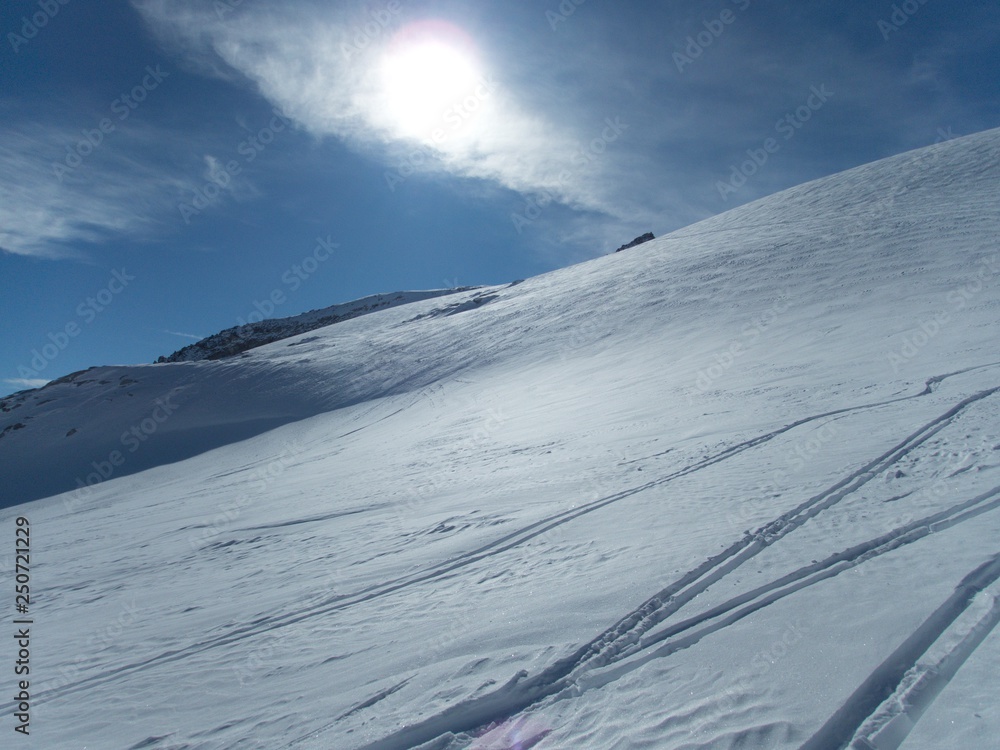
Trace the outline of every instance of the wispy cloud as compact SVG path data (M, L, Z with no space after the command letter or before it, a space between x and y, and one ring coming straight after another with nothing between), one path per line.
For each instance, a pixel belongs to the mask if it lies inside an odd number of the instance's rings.
M116 133L116 144L76 150L81 141L81 129L36 121L22 120L0 127L0 213L0 249L13 254L50 258L84 257L86 245L103 241L112 236L148 237L155 234L164 216L173 211L177 195L191 187L188 180L138 154L152 152L144 148L155 135L133 130L129 135ZM67 167L67 153L86 155L84 159L71 159L72 168Z
M632 227L670 229L722 210L715 185L734 160L770 133L776 121L818 83L836 84L837 102L760 178L738 196L741 202L849 166L829 140L846 129L877 133L884 146L863 155L872 158L919 144L906 142L903 129L923 133L925 123L906 120L927 108L909 104L893 69L873 66L872 55L894 53L880 47L868 52L809 23L810 45L790 47L782 41L802 27L773 29L774 14L761 5L733 1L731 10L741 9L723 38L679 70L673 53L689 49L691 37L705 31L706 10L694 2L657 8L623 7L612 28L598 27L584 7L553 29L540 11L504 10L504 25L523 38L497 37L488 20L492 11L481 9L466 17L469 35L485 32L483 39L468 41L482 74L453 97L440 100L424 128L402 127L384 73L400 40L431 22L434 6L420 3L353 4L292 0L279 6L244 3L227 12L194 0L131 0L153 30L193 65L213 75L251 80L263 96L312 135L337 137L382 162L390 189L419 171L486 180L525 196L525 206L512 205L512 222L532 211L530 200L567 207L579 214L559 223L558 233L569 241L598 232L620 245ZM887 97L899 100L896 118L887 126L876 105ZM913 73L918 77L934 76L938 66L928 64ZM862 33L877 34L873 20L861 18ZM546 220L557 213L545 207Z
M221 71L227 66L255 83L264 96L313 135L338 137L360 150L376 154L385 163L387 186L415 171L437 170L455 175L488 180L520 193L546 194L571 207L613 214L620 207L606 178L614 160L580 158L607 127L601 117L592 123L567 122L552 116L552 112L531 105L504 77L497 62L479 54L480 73L463 88L440 101L423 129L401 125L385 81L385 58L397 38L422 22L409 23L402 11L384 10L377 21L370 8L353 12L320 4L285 4L278 11L262 4L242 6L221 16L208 4L170 0L132 0L161 39L183 47L184 54L205 70Z
M13 379L4 379L3 382L10 386L21 389L31 389L40 388L47 384L50 381L42 379L27 379L15 378Z
M199 341L206 337L187 333L179 332L168 330L164 330L161 332L175 336L193 340Z

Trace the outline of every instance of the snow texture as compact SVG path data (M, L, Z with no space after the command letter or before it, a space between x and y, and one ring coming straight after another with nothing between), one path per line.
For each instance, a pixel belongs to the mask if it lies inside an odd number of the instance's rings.
M620 253L513 284L414 299L217 359L200 356L146 366L96 368L0 401L0 526L26 515L33 531L32 733L23 748L351 750L484 750L994 747L1000 728L993 686L1000 667L1000 511L1000 204L1000 131L995 130L908 153L780 193ZM5 681L3 712L9 737L14 685ZM2 567L5 591L12 588L13 559Z

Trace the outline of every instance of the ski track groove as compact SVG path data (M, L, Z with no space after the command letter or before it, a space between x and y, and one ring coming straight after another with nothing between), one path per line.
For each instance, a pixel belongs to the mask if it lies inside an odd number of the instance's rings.
M429 741L445 732L470 731L505 716L513 715L568 686L564 681L583 666L603 666L619 660L635 650L629 648L645 632L757 554L868 483L880 473L944 429L969 406L997 393L1000 387L994 387L969 396L920 428L889 450L829 488L775 519L687 573L593 640L531 678L523 671L499 690L475 700L476 707L460 704L364 747L360 750L400 750ZM866 406L851 407L799 420L787 426L737 445L701 463L711 465L725 455L732 455L804 423L846 412L886 404L882 402ZM737 613L726 620L723 627L805 586L799 585L779 596L773 596L743 613ZM933 386L951 375L943 375L928 381L924 393L887 402L908 400L933 392ZM680 649L669 644L658 651L662 656ZM451 724L446 719L458 708L454 717L460 724ZM831 577L845 568L824 574L819 580ZM488 706L499 708L499 713L490 714ZM648 483L654 485L668 480L664 478ZM709 633L703 633L695 640L690 639L690 645ZM685 468L668 477L683 475ZM983 495L968 503L982 502Z
M965 577L956 587L952 595L931 614L893 653L882 662L814 735L801 746L799 750L842 750L847 747L860 727L897 689L907 672L916 666L917 661L969 606L976 595L1000 577L1000 554L996 554Z
M903 441L826 490L814 496L731 546L715 558L718 562L714 565L702 565L705 578L694 585L700 576L691 579L690 574L655 595L605 634L611 639L600 648L611 647L613 656L618 653L613 644L622 637L633 640L677 611L685 604L725 576L823 511L833 506L862 487L950 424L957 415L970 405L996 393L1000 388L993 388L968 397L909 436ZM723 566L717 564L727 560Z
M697 616L680 623L646 643L642 648L650 648L661 641L701 625L706 626L681 638L670 640L640 657L614 665L629 654L598 666L612 666L596 675L586 674L596 666L583 662L570 669L573 657L562 660L532 678L522 671L503 687L489 694L454 705L435 715L362 747L357 750L405 750L430 741L446 733L456 734L473 731L485 725L517 714L546 699L558 700L565 697L577 697L586 691L608 685L656 658L662 658L695 645L703 639L790 595L835 576L865 562L1000 507L1000 485L988 492L830 556L822 562L810 564L747 593L739 595ZM816 750L832 748L832 745L817 745ZM721 621L708 624L712 620L728 613ZM577 654L586 653L586 644Z
M672 643L666 644L641 660L630 661L626 668L617 673L615 679L651 659L667 655L695 643L707 635L733 623L772 603L870 560L965 522L1000 507L1000 485L969 500L897 528L880 536L833 554L821 561L804 566L775 580L732 598L705 611L641 640L636 649L617 654L613 662L622 661L637 651L645 650L659 643L726 614L743 605L749 605L738 611L721 625L712 625L700 631L682 646ZM604 680L599 684L606 684L612 680Z
M1000 622L1000 599L994 596L989 611L968 631L966 635L935 664L924 666L916 664L906 673L914 678L911 683L901 694L899 688L879 709L895 702L899 713L890 712L881 721L867 722L856 734L849 746L867 750L897 750L915 725L965 663Z
M841 408L802 418L774 430L739 443L659 478L539 520L465 554L452 558L418 574L406 576L347 595L337 596L306 608L282 615L259 618L229 632L182 647L162 652L142 661L128 663L38 694L34 700L40 704L116 679L122 675L180 660L218 646L224 646L251 636L295 624L311 617L325 614L383 597L405 588L439 578L456 570L509 550L570 521L647 490L707 468L760 445L801 426L822 419L917 399L932 393L934 386L955 375L999 365L991 363L929 378L920 393L871 403ZM792 530L781 531L785 518L801 512L815 502L813 498L768 524L755 534L735 543L721 553L707 560L649 601L647 605L661 602L664 594L673 591L685 602L694 597L679 593L689 581L692 585L707 573L710 585L764 548L757 538L763 530L772 529L769 545ZM1000 387L995 387L966 398L912 435L907 441L935 425L941 425L923 438L928 438L969 405L1000 391ZM569 661L579 662L586 651L592 648L592 643L543 671L539 676L561 668ZM717 567L752 545L754 551L734 564ZM800 521L799 525L840 499L825 504ZM627 616L619 625L636 617L634 613ZM837 487L850 481L844 480Z

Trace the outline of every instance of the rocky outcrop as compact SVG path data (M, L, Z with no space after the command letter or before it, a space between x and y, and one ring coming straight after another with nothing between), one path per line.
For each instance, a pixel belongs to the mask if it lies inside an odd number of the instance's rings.
M618 248L615 252L620 252L624 250L629 249L654 239L655 238L652 232L647 232L628 243Z

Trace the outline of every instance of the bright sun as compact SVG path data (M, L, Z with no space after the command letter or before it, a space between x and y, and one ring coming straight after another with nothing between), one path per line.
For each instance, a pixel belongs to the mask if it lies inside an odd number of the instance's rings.
M393 39L382 62L381 79L385 104L390 123L400 136L419 139L432 138L435 131L442 131L456 116L481 84L482 77L471 41L465 33L448 22L436 21L415 24L403 30Z

